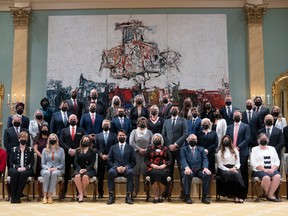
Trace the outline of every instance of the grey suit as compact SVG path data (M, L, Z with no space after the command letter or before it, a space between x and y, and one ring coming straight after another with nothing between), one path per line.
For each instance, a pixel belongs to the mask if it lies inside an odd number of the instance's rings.
M42 175L44 179L43 184L43 191L53 193L57 182L58 177L63 175L64 174L65 166L65 154L63 148L60 147L60 148L55 151L54 152L54 158L52 161L52 150L51 152L47 152L45 147L42 153L41 164L42 168L41 173L41 177ZM48 169L49 168L56 168L59 170L56 170L51 173Z

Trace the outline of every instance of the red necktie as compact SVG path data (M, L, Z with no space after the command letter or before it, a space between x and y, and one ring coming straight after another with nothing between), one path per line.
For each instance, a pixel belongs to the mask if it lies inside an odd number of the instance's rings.
M77 106L76 99L74 99L74 109L76 112Z
M72 127L72 131L71 135L72 141L74 141L75 133L75 129L76 128Z
M233 147L235 148L237 145L238 132L239 128L239 124L237 122L235 125L233 139Z
M93 113L92 115L91 113L92 119L92 124L94 125L95 118Z

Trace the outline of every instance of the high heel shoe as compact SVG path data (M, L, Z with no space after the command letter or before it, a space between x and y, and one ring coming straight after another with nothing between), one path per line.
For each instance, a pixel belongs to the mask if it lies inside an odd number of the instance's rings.
M53 203L53 201L52 197L49 197L48 199L48 203L51 204Z
M47 204L47 198L45 197L43 197L42 202L43 204Z

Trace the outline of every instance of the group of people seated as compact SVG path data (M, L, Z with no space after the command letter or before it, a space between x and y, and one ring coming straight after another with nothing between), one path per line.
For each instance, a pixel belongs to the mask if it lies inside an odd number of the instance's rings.
M25 105L21 102L17 103L15 107L16 113L9 117L7 127L4 132L4 144L6 152L0 148L0 172L4 173L6 161L9 170L10 182L11 203L19 203L28 177L43 177L43 204L53 204L52 195L55 189L57 180L60 176L64 176L64 187L60 195L63 200L66 196L68 181L72 178L76 185L78 202L83 202L87 187L91 178L97 175L98 181L98 199L104 198L104 184L105 174L107 170L108 198L107 204L113 204L115 200L115 177L122 176L127 179L126 195L125 202L132 205L140 190L141 176L145 184L148 178L154 194L153 203L161 203L165 197L170 201L174 182L174 167L177 162L181 188L180 198L187 204L191 204L191 182L194 177L202 179L202 203L210 204L211 190L213 179L216 175L219 180L217 188L218 194L232 198L235 203L243 203L247 197L249 181L248 168L248 158L252 169L252 175L261 179L261 184L267 200L275 202L282 201L274 194L280 183L281 176L279 172L282 148L287 147L288 128L279 107L273 107L271 111L262 105L261 97L246 101L246 110L242 112L232 105L232 99L230 95L225 98L225 106L221 109L213 107L212 102L206 101L201 112L199 107L194 107L191 98L185 98L180 110L179 105L171 102L169 95L164 95L161 102L161 106L154 105L146 107L143 95L136 95L134 99L134 106L128 110L121 105L121 100L119 96L114 96L111 101L111 106L106 108L99 98L96 89L92 89L87 101L78 101L77 96L77 89L72 89L71 94L71 99L61 102L60 111L52 112L49 107L49 99L43 98L40 103L42 108L35 110L33 121L23 115ZM36 164L35 174L33 168L34 162ZM34 154L38 155L35 162Z

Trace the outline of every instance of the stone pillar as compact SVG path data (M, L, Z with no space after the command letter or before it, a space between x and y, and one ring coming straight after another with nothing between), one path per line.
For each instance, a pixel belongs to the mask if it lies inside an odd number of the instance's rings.
M264 4L251 4L247 3L244 7L248 24L248 46L249 70L250 92L250 96L252 99L256 96L262 96L265 103L266 99L265 80L264 67L264 59L263 36L263 28L262 23L263 17L268 6Z
M15 102L20 101L25 104L27 96L26 92L27 82L27 73L28 51L28 26L30 17L33 9L29 6L27 7L10 7L11 11L10 11L13 19L14 25L14 46L13 55L12 78L11 102L11 105L15 105ZM14 113L13 108L15 107L11 107L10 112Z

